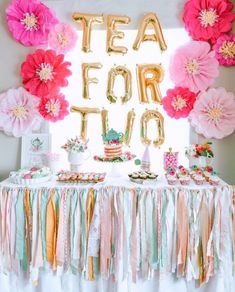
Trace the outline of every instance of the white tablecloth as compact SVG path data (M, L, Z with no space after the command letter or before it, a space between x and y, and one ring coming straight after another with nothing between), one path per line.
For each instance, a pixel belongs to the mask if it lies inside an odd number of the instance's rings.
M52 271L48 263L42 268L38 268L37 287L32 275L35 272L31 263L29 271L23 273L20 268L17 275L4 261L4 257L6 245L1 244L1 255L0 292L33 291L44 292L53 290L57 292L63 291L94 292L119 292L129 291L137 292L141 291L152 292L191 292L195 291L218 292L235 292L234 266L233 227L232 215L233 210L231 188L222 182L219 187L213 187L209 185L197 186L192 182L189 186L167 186L166 181L162 179L156 183L148 183L144 185L137 185L124 178L95 185L64 185L53 181L46 183L42 186L33 186L28 189L29 195L35 198L39 197L38 192L43 189L50 198L50 190L57 190L61 204L62 197L61 193L66 193L74 189L78 193L82 190L88 190L92 188L96 193L96 197L93 216L89 229L89 238L86 243L88 256L99 256L102 240L102 225L101 218L106 218L100 209L105 208L108 198L113 205L121 203L126 207L123 212L124 219L123 239L126 245L114 273L109 271L109 280L105 280L105 277L96 276L94 281L88 281L86 276L79 273L74 275L70 268L64 269L64 265L57 267L57 271ZM176 277L176 267L179 255L174 249L179 247L182 242L175 246L175 229L179 220L181 215L179 211L176 215L176 209L182 205L177 205L177 201L184 200L185 205L188 209L187 218L189 226L188 246L186 252L192 252L195 244L190 241L194 236L194 240L199 240L203 225L212 220L208 236L206 240L207 246L206 250L209 256L211 246L215 247L216 240L220 239L218 248L219 254L218 266L215 273L207 274L208 278L202 286L198 287L197 272L194 268L198 265L190 261L195 257L188 255L186 269L182 276ZM137 217L143 223L142 219L146 220L145 225L138 225L138 219L136 225L137 230L141 227L145 227L136 238L138 252L136 256L140 262L144 262L145 258L141 258L144 247L147 256L149 257L153 248L150 242L152 234L149 230L148 224L152 224L148 216L155 214L152 202L160 202L161 224L165 223L166 241L162 241L166 246L165 252L161 251L162 258L166 252L166 261L160 271L159 267L148 269L149 275L142 277L144 271L138 272L139 268L137 264L137 282L133 282L133 272L131 264L131 256L133 240L130 240L134 229L131 215L133 211L132 198L137 193L139 197ZM1 239L3 239L3 229L7 227L3 223L3 208L6 197L17 196L19 191L25 192L26 187L15 185L8 180L0 184L1 208ZM89 249L89 243L95 238L98 243ZM113 221L113 215L107 216L107 222L111 217ZM94 220L94 215L99 216L98 220ZM100 232L92 232L95 227ZM10 206L7 213L12 214ZM146 263L150 263L150 259L146 259ZM182 227L187 225L182 221ZM118 242L111 237L112 242ZM31 204L33 212L33 198ZM165 250L162 244L160 249ZM163 235L163 227L160 231ZM12 227L6 230L11 231ZM213 258L213 268L215 263ZM166 209L163 208L164 202ZM208 221L204 222L205 217ZM34 212L31 217L34 218ZM81 229L83 224L81 220ZM107 227L113 226L108 224Z

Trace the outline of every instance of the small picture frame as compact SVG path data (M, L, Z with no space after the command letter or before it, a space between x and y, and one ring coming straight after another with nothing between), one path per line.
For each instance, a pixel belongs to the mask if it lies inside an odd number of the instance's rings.
M34 134L26 135L22 137L21 151L21 168L37 166L45 166L46 164L46 154L50 152L51 150L51 135L46 133L41 133L37 134Z

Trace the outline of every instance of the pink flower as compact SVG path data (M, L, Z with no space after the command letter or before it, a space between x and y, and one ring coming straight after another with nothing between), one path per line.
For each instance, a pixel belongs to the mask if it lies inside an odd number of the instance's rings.
M217 39L216 43L214 47L216 53L216 57L220 64L226 66L231 66L235 65L235 34L230 34L232 35L223 35Z
M210 50L210 46L207 42L197 41L191 41L180 47L176 51L171 61L170 66L170 75L172 79L176 86L180 86L185 88L189 88L189 90L196 93L200 91L206 90L214 81L219 74L218 67L218 62L215 57L215 52Z
M12 135L16 137L20 137L31 132L40 128L40 124L42 120L39 113L37 108L39 103L39 98L36 97L27 92L24 88L21 87L17 89L11 89L4 93L0 94L0 126L6 134Z
M231 135L235 128L235 101L233 93L228 92L223 88L216 88L212 88L207 91L200 94L195 103L194 107L189 116L189 120L197 133L204 135L207 138L212 138L221 139L226 136Z
M49 46L53 49L58 53L66 53L74 48L76 44L77 40L77 34L75 29L69 24L58 23L54 28L53 27L49 34L48 39Z
M211 41L213 44L221 34L230 32L232 29L232 23L235 18L235 14L232 12L233 8L233 4L227 0L190 0L185 4L184 11L183 20L185 24L185 27L194 40L198 40Z
M68 110L68 106L69 104L65 99L64 95L60 94L57 95L48 97L42 97L39 106L39 111L43 118L46 120L53 122L55 122L59 120L63 120L65 116L69 114Z
M163 107L169 116L176 119L182 118L186 118L189 114L193 107L194 103L196 99L196 94L190 91L186 88L178 87L173 88L175 89L169 89L167 92L167 96L162 99L162 101Z
M35 46L39 45L46 44L49 31L58 21L54 15L52 11L38 0L13 0L6 10L7 21L9 29L15 39L19 42L26 46Z
M37 49L34 53L27 56L26 60L21 66L21 74L23 78L23 83L25 88L31 93L35 95L40 97L58 93L59 89L68 85L67 77L71 75L71 71L67 68L72 64L69 62L64 62L64 55L58 55L52 50L47 50Z

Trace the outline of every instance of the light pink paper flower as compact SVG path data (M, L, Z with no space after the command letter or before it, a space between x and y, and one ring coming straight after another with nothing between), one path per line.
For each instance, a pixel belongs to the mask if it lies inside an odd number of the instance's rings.
M46 96L50 94L55 94L59 92L60 88L68 85L67 77L72 74L68 68L72 63L64 61L64 55L58 55L52 50L46 50L37 49L34 53L27 56L26 60L21 66L21 74L23 78L23 83L25 88L31 93L39 97Z
M227 0L190 0L186 2L184 9L183 22L184 20L186 30L187 30L194 40L198 40L209 41L213 44L221 34L230 32L232 29L232 23L235 18L235 13L232 12L233 8L233 4Z
M168 89L167 94L162 100L163 107L169 116L176 119L189 117L188 116L193 107L194 103L196 99L196 94L190 91L187 88L177 87L173 89Z
M187 88L191 91L196 93L200 91L206 90L214 81L219 74L218 66L218 62L215 57L215 52L210 50L210 46L207 42L197 41L191 41L180 47L176 51L171 61L169 71L170 69L170 75L172 80L176 86Z
M220 64L226 66L231 66L235 65L235 34L230 34L232 35L224 35L218 38L214 47L216 53L216 57Z
M15 39L19 42L26 46L34 46L41 45L47 43L48 34L51 29L58 21L51 10L38 0L13 0L6 10L7 20L9 29Z
M223 88L212 88L207 91L200 94L195 102L194 107L189 116L189 120L197 133L201 134L210 139L211 138L221 139L233 133L235 126L235 101L233 93L228 92Z
M60 120L63 120L65 116L69 114L68 109L69 103L65 100L65 96L62 94L58 94L58 95L46 97L42 97L40 103L39 107L39 111L42 116L44 119L52 122L56 122Z
M34 130L39 130L40 126L42 120L38 111L39 98L32 95L23 88L21 87L17 89L11 89L4 93L0 94L0 126L6 134L15 136L16 137L20 137L33 131Z
M75 29L69 24L59 23L53 28L51 30L48 36L48 40L49 46L53 49L58 53L62 53L64 54L68 52L74 48L76 44L77 40L77 33Z

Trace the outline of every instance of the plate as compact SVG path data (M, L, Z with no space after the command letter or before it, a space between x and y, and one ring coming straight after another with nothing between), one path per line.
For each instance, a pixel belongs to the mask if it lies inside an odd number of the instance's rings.
M12 183L17 184L25 186L31 186L37 184L39 184L47 182L51 179L51 175L47 175L49 176L45 176L40 178L25 179L18 177L10 177L11 182L14 182Z

